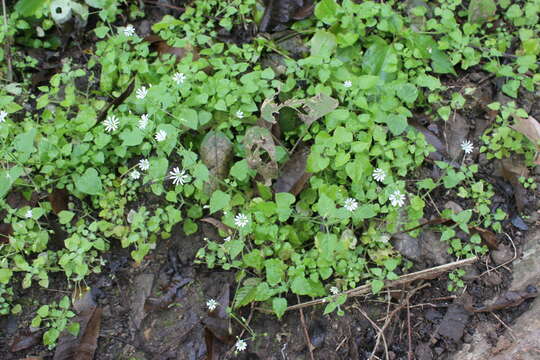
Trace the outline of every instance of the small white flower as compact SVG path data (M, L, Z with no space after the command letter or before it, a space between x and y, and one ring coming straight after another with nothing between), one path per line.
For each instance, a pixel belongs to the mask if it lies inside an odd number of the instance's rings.
M5 122L6 118L7 118L8 114L7 112L2 110L1 112L0 110L0 123Z
M395 192L390 195L389 199L391 202L392 206L395 206L400 207L404 205L406 196L403 194L398 190L395 191Z
M227 236L229 237L224 238L224 242L229 242L231 240L231 236Z
M130 177L135 180L139 179L141 175L140 172L135 169L130 173Z
M242 228L246 226L249 222L248 218L247 217L245 214L239 213L241 214L236 215L234 219L234 222L237 227Z
M337 287L333 286L330 288L330 292L334 295L337 295L339 293L339 289Z
M143 114L142 116L141 114L141 118L138 122L138 125L139 129L144 130L148 124L149 120L149 118L147 114Z
M162 130L158 130L160 131L156 132L155 137L156 141L160 142L165 140L167 136L167 135L166 131Z
M32 209L29 209L25 214L25 218L28 218L29 219L33 217Z
M149 169L150 165L150 164L148 159L142 159L138 162L138 166L141 171L145 171Z
M206 303L206 305L210 311L214 311L216 308L218 304L218 302L217 301L213 299L209 299Z
M466 153L464 154L468 154L472 153L472 152L474 148L473 143L468 140L466 140L461 143L461 149Z
M431 54L433 50L432 49L431 47L427 49L429 54Z
M349 80L347 80L343 82L343 86L346 88L348 88L352 87L352 82Z
M375 180L381 182L385 180L386 175L384 170L380 168L378 168L373 171L372 175Z
M236 117L240 119L242 119L244 117L244 113L240 110L239 109L236 113Z
M136 94L136 98L141 99L141 100L145 98L146 97L148 93L148 89L144 86L140 87L142 88L137 89Z
M124 35L130 37L135 35L135 29L133 25L132 24L128 24L123 30Z
M186 79L186 78L185 74L177 72L173 76L173 81L175 81L178 85L183 84Z
M235 344L236 351L243 351L247 348L247 344L245 340L239 339Z
M169 178L173 180L173 185L179 185L177 184L183 185L187 183L191 180L190 175L186 174L185 170L181 170L177 167L175 167L169 174Z
M358 207L358 203L356 199L352 198L346 198L344 202L344 206L347 210L352 212L356 210Z
M119 124L119 120L113 115L109 116L103 122L105 129L107 132L116 131L118 128Z

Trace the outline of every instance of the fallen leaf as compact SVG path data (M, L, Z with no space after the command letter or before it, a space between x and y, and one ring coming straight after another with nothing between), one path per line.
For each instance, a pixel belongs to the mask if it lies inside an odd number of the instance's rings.
M229 324L229 317L226 310L230 304L230 289L229 284L224 284L220 293L216 300L219 304L215 311L209 312L209 316L205 317L202 321L208 331L216 338L224 344L231 343L234 339L230 331Z
M200 221L208 223L212 225L219 230L220 230L226 233L231 234L234 232L233 229L224 224L220 221L214 218L210 217L207 217L200 220Z
M276 103L274 100L274 96L264 100L261 106L261 115L264 120L271 123L275 123L276 121L274 115L279 113L282 108L288 107L296 110L299 118L308 126L318 119L319 119L336 109L339 104L339 101L325 94L321 93L308 99L290 99L280 104ZM300 111L300 106L303 111Z
M444 129L444 133L447 152L451 159L456 159L462 154L461 143L467 138L469 131L469 125L465 118L459 113L455 112L456 113L451 114L449 120L445 124Z
M275 144L269 130L259 126L252 126L247 130L243 141L246 152L246 159L250 167L258 172L263 177L266 186L270 186L273 179L277 177L278 171ZM264 154L262 150L266 152Z
M482 239L482 243L487 246L490 250L496 250L500 247L499 246L497 238L495 234L489 230L476 226L470 228L471 232L478 233Z
M473 312L488 312L505 309L511 307L515 307L521 304L525 300L530 298L534 298L538 296L538 291L536 287L530 284L527 288L521 291L508 291L494 300L492 303L471 308Z
M0 243L8 243L9 241L9 236L12 234L13 230L13 229L11 225L12 224L0 223Z
M308 147L301 143L287 162L283 166L278 177L273 186L274 193L288 192L296 196L302 191L305 185L312 174L307 172L306 171L306 164L310 151Z
M259 32L265 32L280 31L285 29L288 24L293 20L302 20L312 15L314 6L313 1L309 0L266 0L265 3L266 7L263 16L259 25Z
M43 331L32 332L28 330L24 330L22 334L17 335L14 339L11 345L10 350L11 352L15 352L27 349L32 347L40 343L43 335Z
M211 193L218 188L220 181L226 178L229 172L230 165L233 155L233 146L229 139L221 132L216 131L208 132L201 143L200 152L200 158L209 170L211 175L208 185L208 192Z
M153 297L148 297L145 302L144 307L144 311L147 313L153 311L162 309L166 309L170 304L177 300L177 296L179 295L179 290L184 286L193 281L191 278L186 278L179 275L175 275L172 279L171 283L168 286L163 292L163 295L157 298Z
M173 47L167 44L167 42L157 35L149 35L144 38L145 41L149 42L156 51L161 56L168 54L175 56L177 62L189 54L193 54L193 61L198 60L200 56L197 50L192 46L188 44L184 47Z
M65 330L61 335L57 344L53 360L70 360L74 359L81 360L92 360L97 346L97 341L100 329L102 309L97 307L92 289L87 289L87 291L77 296L74 296L78 299L74 302L73 307L78 314L70 321L79 323L79 332L76 337Z
M521 133L527 137L536 147L538 152L540 150L540 123L536 119L531 116L527 118L521 118L514 115L515 124L510 126L515 130ZM540 155L538 155L536 160L536 164L540 165Z
M53 212L56 214L60 212L68 209L69 194L66 189L54 189L49 195L48 197L52 207Z
M511 158L508 158L500 160L501 170L502 177L509 182L512 186L514 190L514 194L515 202L517 210L521 213L524 209L527 202L527 195L526 190L523 185L519 181L519 177L523 176L528 178L528 172L527 168L518 161Z

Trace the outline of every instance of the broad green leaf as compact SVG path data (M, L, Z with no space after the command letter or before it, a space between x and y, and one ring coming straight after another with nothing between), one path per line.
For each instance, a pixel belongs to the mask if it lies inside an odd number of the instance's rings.
M123 141L122 146L135 146L139 145L143 142L144 136L144 135L141 130L137 129L139 128L136 128L132 129L126 129L122 131L119 136Z
M219 190L216 190L212 195L210 201L210 213L214 213L220 210L230 207L231 197L230 195Z
M400 85L397 89L396 94L401 100L409 104L411 104L417 99L418 93L417 87L410 83L405 83Z
M393 78L398 69L398 57L396 51L393 46L388 45L384 40L377 38L369 47L363 57L362 62L362 66L367 73L371 75L379 75L385 82Z
M284 278L284 271L286 267L282 260L278 259L269 259L264 262L266 273L266 277L269 285L274 286L278 285Z
M17 135L13 141L13 145L16 151L27 155L34 151L35 147L34 146L34 141L37 131L36 129L32 129L24 133Z
M364 219L371 218L377 215L376 209L376 205L364 204L359 207L355 212L355 217L359 217L360 219Z
M18 165L13 167L6 170L0 170L0 199L4 197L9 191L14 182L24 173L24 168Z
M278 193L274 196L276 197L277 211L279 221L283 222L287 220L290 216L292 212L292 208L291 205L296 201L295 196L289 193Z
M326 24L331 25L336 21L336 17L339 8L335 0L321 0L316 6L314 12L315 16Z
M272 301L272 308L278 319L282 319L281 318L285 312L287 307L287 300L284 298L274 298Z
M358 88L361 89L365 90L370 89L376 86L380 79L381 78L377 75L363 75L358 78L357 84L358 82Z
M433 48L431 53L431 57L433 69L434 73L445 74L452 74L456 75L453 65L447 55L443 52L437 48Z
M9 269L4 268L0 269L0 283L4 284L8 284L11 278L13 272Z
M233 308L239 308L250 303L255 300L258 284L260 283L260 279L254 278L249 278L244 280L242 288L241 286L236 293L235 300Z
M384 282L383 281L378 279L374 279L373 281L372 279L371 285L373 294L376 294L380 292L384 286Z
M496 4L494 0L471 0L469 4L468 11L468 21L471 23L482 23L487 21L495 16L497 8Z
M60 224L66 224L70 222L74 216L75 214L74 212L65 210L63 210L58 213L58 215Z
M326 58L330 57L334 51L337 45L335 35L327 31L322 30L318 30L310 41L311 52L310 55L315 56Z
M76 175L74 180L75 184L77 190L85 194L96 195L102 192L102 184L98 172L93 168L88 168L83 175Z
M33 16L36 12L42 8L48 1L49 0L20 0L15 4L15 9L24 16L27 17Z

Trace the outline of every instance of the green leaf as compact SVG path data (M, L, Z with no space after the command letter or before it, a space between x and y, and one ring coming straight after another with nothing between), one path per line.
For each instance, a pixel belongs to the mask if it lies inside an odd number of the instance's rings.
M471 23L480 23L488 21L491 18L495 16L497 8L496 4L494 0L471 0L469 4L468 13L468 21Z
M272 308L278 319L281 319L285 312L287 307L287 300L284 298L275 298L273 299L272 300Z
M410 83L405 83L400 85L397 89L396 93L399 98L403 101L409 104L411 104L417 99L418 93L417 87Z
M210 213L214 213L218 211L229 207L230 205L231 200L231 196L230 195L219 190L216 190L212 195L210 201Z
M377 205L365 204L361 206L355 211L355 216L359 217L360 219L364 219L371 218L377 215L377 210L376 212Z
M70 222L72 222L71 221L75 214L74 212L65 210L63 210L58 213L58 215L60 224L62 224L64 225Z
M379 75L385 82L393 77L393 74L398 71L398 56L393 46L388 45L382 38L377 38L369 47L365 53L362 60L362 66L367 73L371 75Z
M358 83L357 87L360 89L365 90L371 89L371 88L375 87L380 80L380 77L377 75L363 75L358 78L357 84Z
M323 22L328 25L332 25L336 20L336 16L338 12L338 6L335 0L322 0L317 4L315 8L314 13L317 18Z
M39 10L43 7L48 0L19 0L15 6L15 9L24 16L26 17L30 17L34 15Z
M443 52L437 48L433 48L431 53L431 57L433 69L434 73L445 74L451 74L456 75L453 65L450 60L448 56Z
M4 197L8 193L11 188L13 184L24 172L24 168L18 165L6 170L0 170L0 199Z
M329 58L334 51L337 45L335 36L331 33L327 31L322 30L318 30L310 41L311 52L310 55L325 58Z
M88 168L82 176L76 174L74 179L75 185L77 190L85 194L96 195L102 192L102 184L97 171L93 168Z
M43 305L37 310L37 314L42 318L45 318L49 313L49 305Z
M293 280L291 284L291 291L296 294L301 295L312 295L312 289L310 284L308 280L302 275L303 276L296 276Z
M244 280L242 288L241 286L236 293L235 300L233 308L239 308L248 304L255 300L258 284L260 283L260 279L254 278L249 278Z
M24 133L17 135L13 141L14 149L26 155L34 151L34 141L37 131L36 129L32 129Z
M59 330L55 328L52 328L48 330L43 334L43 344L46 345L54 345L56 342L60 334L60 332Z
M273 258L275 259L269 259L264 262L266 271L266 277L268 282L270 286L275 286L279 284L284 278L284 270L286 267L282 260Z
M377 294L378 293L382 290L384 286L384 282L383 281L378 279L374 279L373 281L372 279L371 285L373 294Z
M244 181L248 179L249 177L249 173L250 169L249 167L246 159L237 162L231 167L230 171L230 175L234 177L240 181Z
M78 336L80 329L80 324L77 322L72 322L69 326L68 324L67 330L71 335L75 337Z
M404 132L408 125L407 119L405 115L401 114L391 114L385 117L385 121L389 129L392 133L395 136L399 135Z
M119 137L123 140L122 146L135 146L139 145L143 142L144 136L144 135L140 129L136 128L131 130L127 129L126 129L120 133Z
M0 283L4 284L8 284L11 278L13 272L9 269L2 268L1 270L0 268Z
M295 196L289 193L278 193L274 196L276 197L277 211L279 221L283 222L287 220L290 216L292 212L292 208L291 205L296 201Z

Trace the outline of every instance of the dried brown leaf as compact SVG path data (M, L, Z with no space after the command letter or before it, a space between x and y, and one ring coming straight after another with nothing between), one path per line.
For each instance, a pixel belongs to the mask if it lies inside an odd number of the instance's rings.
M60 212L68 209L69 194L67 190L63 189L54 189L49 195L49 200L51 204L53 212L57 214Z
M233 146L229 139L222 132L212 131L207 133L201 144L200 151L200 158L210 171L210 181L208 185L208 192L212 192L217 189L219 182L227 177L233 155Z
M258 172L263 177L266 186L270 186L273 179L277 177L278 169L275 145L271 134L268 129L258 126L253 126L247 130L243 141L246 152L246 159L250 167Z
M514 196L517 209L520 212L522 212L527 202L527 195L526 190L523 185L519 181L519 177L523 176L526 177L528 176L528 171L526 167L521 163L510 158L500 160L501 167L501 171L503 178L507 180L512 186L514 190Z
M17 335L13 340L11 344L10 351L15 352L27 349L36 345L40 343L43 333L42 331L32 332L26 330L21 334Z
M233 229L224 224L220 221L214 218L210 217L207 217L200 220L200 221L208 223L212 225L219 230L220 230L226 233L231 234L233 233Z
M289 160L284 164L279 176L273 186L274 193L284 192L288 192L296 196L302 191L307 181L312 174L307 172L306 171L306 164L310 151L308 147L303 144L301 144L293 154Z
M521 118L514 115L515 124L511 126L513 129L521 133L527 137L536 147L538 152L540 150L540 123L536 119L531 116L527 118ZM536 158L536 163L540 165L540 155Z
M487 246L490 250L496 250L499 248L499 244L496 235L492 232L486 229L476 226L473 227L469 229L474 233L478 233L482 239L483 244Z

